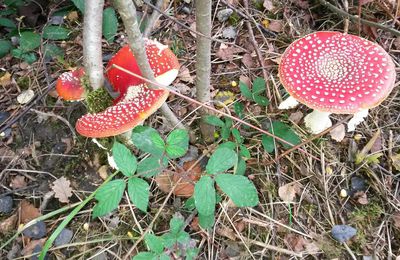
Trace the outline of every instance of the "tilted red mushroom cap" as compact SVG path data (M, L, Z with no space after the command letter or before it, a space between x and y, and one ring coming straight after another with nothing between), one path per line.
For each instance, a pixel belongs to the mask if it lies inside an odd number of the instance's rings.
M340 114L353 114L365 109L377 106L387 97L393 88L396 76L394 63L391 58L382 47L372 42L357 36L335 32L322 31L310 34L292 43L286 50L282 57L279 67L279 76L283 85L290 95L300 102L318 111Z
M86 137L98 138L114 136L128 131L143 121L153 113L164 103L168 96L169 92L161 89L155 90L149 89L145 84L130 87L120 102L108 108L103 112L95 114L88 114L82 117L77 121L76 126L77 132Z
M85 89L82 84L82 78L85 74L84 68L80 68L75 70L67 72L62 73L57 80L56 85L56 90L59 96L65 100L70 101L78 101L84 99L85 95Z
M165 86L169 85L174 81L178 74L179 68L179 63L177 58L168 47L154 40L145 39L145 44L146 52L150 66L154 73L157 82ZM107 76L114 89L123 95L129 86L135 86L144 83L144 81L117 68L111 66L113 65L117 65L127 70L139 75L142 75L135 58L129 46L127 44L117 52L109 62L107 66Z

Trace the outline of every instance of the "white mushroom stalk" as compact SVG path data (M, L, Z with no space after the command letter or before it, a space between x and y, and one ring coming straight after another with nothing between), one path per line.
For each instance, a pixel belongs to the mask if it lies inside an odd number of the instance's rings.
M314 134L318 134L332 126L332 122L328 116L332 113L326 112L322 112L315 110L307 115L306 115L304 119L306 127L308 128L310 132Z

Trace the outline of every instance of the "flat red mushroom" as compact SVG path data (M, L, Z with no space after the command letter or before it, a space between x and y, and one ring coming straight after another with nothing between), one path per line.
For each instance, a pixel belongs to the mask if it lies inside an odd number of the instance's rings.
M121 101L100 113L94 114L87 114L79 119L76 124L76 128L77 132L86 137L99 138L113 136L127 132L142 122L159 108L164 103L168 96L169 92L161 89L154 90L150 89L142 83L141 85L130 87L125 94Z
M67 72L62 73L57 80L56 85L56 90L59 96L63 99L69 101L77 101L81 100L85 98L85 89L82 83L82 79L85 74L84 68L80 68L75 70Z
M389 94L393 89L396 76L394 63L389 55L382 47L377 44L357 36L336 32L321 31L310 34L292 43L283 54L279 67L279 77L284 87L291 96L278 107L283 109L293 107L298 101L315 110L305 118L306 126L314 133L319 133L332 125L329 117L330 113L343 114L355 114L348 124L348 131L354 131L355 126L363 121L368 114L368 109L378 106Z
M179 63L177 58L168 47L154 40L145 39L145 44L146 52L150 66L154 73L155 78L158 83L167 86L171 84L174 81L178 74L179 68ZM113 65L117 65L127 70L139 75L142 75L135 58L129 46L127 44L112 57L107 66L107 76L115 91L117 91L123 95L129 86L135 86L144 83L144 81L113 66Z

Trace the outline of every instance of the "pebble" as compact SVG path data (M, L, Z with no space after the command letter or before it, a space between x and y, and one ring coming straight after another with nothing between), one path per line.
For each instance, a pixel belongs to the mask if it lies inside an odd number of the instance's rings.
M46 227L46 223L45 225L44 221L40 221L35 224L29 227L22 232L24 236L26 236L30 238L37 239L43 238L46 234L47 232Z
M70 230L65 228L65 229L62 230L55 240L54 243L55 246L59 246L67 244L70 242L73 236L73 232Z
M331 233L332 237L336 240L340 242L345 242L352 238L352 237L356 235L357 231L357 229L347 225L336 225L332 227Z
M228 8L226 9L220 10L217 14L217 18L220 22L224 22L228 20L231 15L232 15L233 11L233 10Z
M6 196L1 198L0 199L0 213L4 214L8 214L11 213L13 206L13 200L11 196Z
M226 28L222 31L222 36L227 39L233 39L235 38L237 33L236 32L236 31L233 26L230 26Z
M33 250L32 253L35 254L37 255L35 255L30 258L32 260L38 260L39 258L40 253L42 249L42 246L40 245L36 245ZM44 259L47 260L49 259L47 255L45 255Z

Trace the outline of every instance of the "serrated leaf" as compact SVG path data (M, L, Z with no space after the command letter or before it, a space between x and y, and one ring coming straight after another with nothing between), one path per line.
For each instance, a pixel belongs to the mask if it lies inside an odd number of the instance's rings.
M267 106L270 102L266 97L258 95L254 95L254 101L259 105L263 106Z
M247 177L239 175L225 174L218 174L215 178L216 183L220 187L223 192L227 194L230 199L234 202L236 206L241 207L251 207L256 206L259 202L257 191L254 185Z
M4 40L0 40L0 58L1 58L8 54L10 51L12 47L12 45L10 41Z
M268 153L272 153L273 152L275 148L274 145L274 141L272 137L270 136L268 136L264 134L263 136L262 134L262 143L263 147Z
M139 162L137 170L137 173L142 176L147 177L151 177L159 174L168 164L168 159L164 157L163 156L161 160L161 157L157 156L151 156L147 158L146 158Z
M218 117L213 115L209 115L204 118L204 119L206 123L214 126L223 127L225 126L225 123Z
M137 147L144 152L150 153L150 154L159 156L163 154L165 150L165 144L163 140L156 130L150 127L146 126L138 126L133 129L131 138L135 146Z
M151 251L157 253L155 254L159 254L163 252L164 248L163 242L161 237L159 237L153 234L147 233L144 238L147 246L150 250Z
M216 201L215 192L214 182L212 178L208 176L202 176L199 181L195 184L194 193L195 204L197 209L200 214L208 216L209 215L214 215Z
M269 132L274 134L279 137L289 142L294 145L300 144L301 140L293 130L287 125L281 122L277 121L273 121ZM288 149L292 147L292 146L282 142L280 142L283 146L284 148Z
M173 159L181 157L186 154L187 151L189 146L189 136L186 130L178 129L171 131L166 140L166 152L169 157L169 158Z
M240 81L239 83L239 87L242 95L248 99L251 100L253 100L253 95L249 88L244 82Z
M19 48L15 49L12 49L11 52L12 56L17 58L22 59L29 64L31 64L37 60L35 53L31 52L25 52Z
M147 210L149 199L150 187L148 183L144 180L139 178L133 177L128 179L128 194L131 201L133 205L134 205L139 209L144 212L147 212Z
M103 35L105 39L106 39L108 43L112 43L114 40L116 33L117 35L118 24L118 20L114 8L110 7L107 8L103 10Z
M137 161L136 157L132 154L130 150L122 144L118 142L114 142L112 149L113 158L118 168L124 175L128 177L132 176L135 172L137 168Z
M230 136L231 132L231 129L225 126L224 125L221 129L221 138L225 140L228 140Z
M41 38L39 34L32 32L22 32L20 35L20 47L21 51L26 52L32 51L40 46L41 42Z
M132 260L151 260L156 259L157 255L157 254L150 252L141 252L139 253L132 258Z
M199 213L198 215L199 221L199 225L203 228L205 229L210 228L214 225L215 218L214 214L208 215L203 215Z
M78 8L83 15L85 8L85 0L72 0L72 1L77 8Z
M206 168L206 172L210 174L215 174L219 173L224 172L231 168L236 164L237 160L237 154L233 150L226 148L219 148L213 153L208 162Z
M224 117L225 125L227 128L231 128L233 124L233 120L232 119L228 117Z
M4 27L11 28L13 28L11 29L16 28L16 26L14 22L10 19L2 17L0 17L0 27L2 26Z
M68 38L71 31L69 29L59 26L54 25L50 25L43 28L43 34L42 34L45 39L56 40L64 40Z
M253 89L252 87L253 96L256 96L261 94L265 92L266 90L266 84L264 78L258 77L253 81Z
M107 183L103 186L98 189L94 197L98 200L98 203L94 206L93 211L93 218L103 216L109 213L118 207L121 200L126 186L123 180L117 179L119 180L114 180Z

